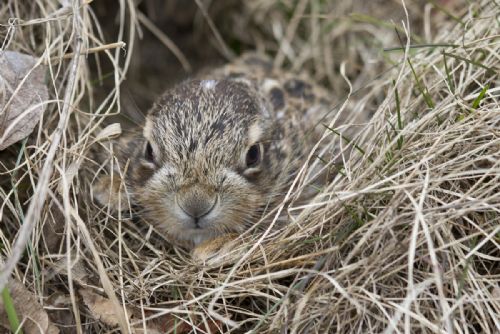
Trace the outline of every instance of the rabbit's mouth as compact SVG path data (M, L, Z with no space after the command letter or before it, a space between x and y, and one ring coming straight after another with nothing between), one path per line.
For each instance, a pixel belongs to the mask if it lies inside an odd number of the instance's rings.
M199 221L195 223L192 219L185 221L180 222L180 229L177 229L175 234L181 239L186 240L190 240L196 245L215 237L220 234L215 227L217 223L214 219L204 218L203 216Z

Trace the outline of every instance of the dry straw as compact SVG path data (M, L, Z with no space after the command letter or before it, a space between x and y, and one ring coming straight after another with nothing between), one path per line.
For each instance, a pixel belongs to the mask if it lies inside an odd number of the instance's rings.
M449 11L439 1L386 4L373 6L380 12L401 11L402 22L377 20L362 14L342 16L349 9L312 0L298 1L296 6L286 2L263 1L247 2L237 15L244 16L245 38L236 26L231 36L275 55L275 66L307 69L315 78L331 88L339 103L332 107L333 118L346 114L347 123L318 124L326 131L287 195L288 202L275 210L288 217L290 224L280 230L263 227L259 233L249 232L226 259L203 265L193 263L185 251L171 247L139 220L112 213L92 203L91 184L101 168L91 160L92 150L105 149L101 144L121 131L115 126L104 127L107 116L120 112L120 87L129 66L139 20L154 30L154 24L129 1L120 1L117 15L118 35L107 41L89 3L39 0L32 3L12 0L0 6L2 50L14 50L39 56L47 65L47 82L53 103L49 106L38 129L27 140L0 153L0 194L2 287L8 278L18 280L36 296L58 328L70 332L140 331L150 329L192 332L381 333L498 333L500 329L500 170L499 3L486 0L466 3L461 10ZM321 188L309 203L294 201L302 191L308 190L318 166L336 173L332 181ZM113 89L103 95L98 80L102 63L112 66ZM99 314L97 302L87 298L93 292L112 315ZM373 52L372 34L380 46L392 47L384 53ZM190 64L176 46L174 52L186 67ZM155 29L166 45L175 46L161 31ZM317 158L332 153L336 155L330 162ZM89 71L90 60L98 70ZM225 34L217 34L219 46ZM421 24L423 33L413 31Z

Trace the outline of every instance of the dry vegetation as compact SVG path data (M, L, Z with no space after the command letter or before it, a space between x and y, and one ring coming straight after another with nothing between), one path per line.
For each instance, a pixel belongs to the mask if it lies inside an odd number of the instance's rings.
M43 0L34 1L8 0L0 5L0 48L35 55L45 67L50 98L42 120L30 137L0 152L0 236L1 286L8 284L19 319L27 318L24 332L138 332L217 333L221 332L344 333L498 333L500 329L500 83L500 4L496 0L370 1L275 0L202 2L167 1L162 4L146 0L136 9L130 0L111 5ZM170 247L143 222L126 214L116 216L92 202L91 185L100 168L91 160L92 152L120 131L110 120L135 100L141 109L166 87L191 70L206 67L249 49L263 50L274 57L276 66L306 71L330 90L339 104L332 106L332 115L345 114L350 121L326 132L290 191L287 203L274 211L288 216L291 223L282 230L268 229L259 234L250 232L226 259L205 265L194 264L185 251ZM308 173L316 163L339 172L308 204L293 202L313 176ZM341 147L343 152L332 161L317 160L320 151ZM199 41L211 41L200 54ZM0 318L1 325L9 329L9 322Z

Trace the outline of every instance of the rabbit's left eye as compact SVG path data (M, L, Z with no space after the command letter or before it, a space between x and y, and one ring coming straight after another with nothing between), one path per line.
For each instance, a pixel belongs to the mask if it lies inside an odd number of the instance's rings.
M249 148L247 152L245 161L247 169L248 168L254 168L258 166L260 164L261 160L262 149L261 148L261 144L254 144Z

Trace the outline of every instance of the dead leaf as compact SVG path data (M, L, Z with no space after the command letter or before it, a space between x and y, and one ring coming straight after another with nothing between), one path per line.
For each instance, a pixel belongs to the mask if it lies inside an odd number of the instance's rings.
M81 289L78 291L84 303L89 310L92 317L106 325L113 327L118 327L119 323L119 319L113 303L110 299L102 296L89 289ZM129 329L134 333L145 333L142 325L138 320L141 316L140 310L129 306L125 306L127 320L129 324L139 323ZM152 328L146 328L146 332L154 334L161 333Z
M121 126L120 123L112 123L107 126L98 133L95 139L95 141L99 141L110 138L115 137L121 134L122 132Z
M60 245L62 241L66 227L65 222L65 218L61 208L53 202L51 201L47 211L50 218L45 221L43 225L42 231L43 237L43 243L49 253L54 254L58 254L60 249Z
M194 328L204 332L220 333L223 326L221 322L208 319L206 323L201 321L194 327L189 324L178 319L173 314L165 314L147 321L145 326L142 321L142 313L139 308L128 305L126 306L127 320L130 324L135 324L129 328L134 334L143 333L153 334L160 333L170 333L175 332L181 334L186 334L192 332ZM114 327L118 327L118 318L111 300L96 293L89 289L80 289L79 293L82 297L84 303L89 310L92 317L106 325ZM155 312L148 311L144 312L146 317L153 316Z
M75 255L77 254L72 254L71 259L70 267L71 273L71 279L75 282L82 286L89 284L89 274L82 260ZM53 272L60 275L64 275L68 276L68 258L64 257L55 262L50 265ZM49 274L48 270L45 274Z
M114 305L111 300L100 295L88 289L80 289L79 293L82 297L85 305L86 305L94 319L99 320L106 325L115 327L119 325L118 317ZM131 312L127 312L129 319L131 316Z
M59 291L53 293L44 300L44 302L47 307L47 311L53 323L60 329L61 333L73 334L76 330L77 323L73 311L72 306L71 295Z
M82 297L84 303L89 310L93 318L102 322L103 324L114 327L118 327L118 316L114 309L114 305L111 300L96 293L89 289L80 289L79 293ZM140 310L131 306L126 306L127 321L131 324L136 324L130 327L133 334L144 333L157 334L162 333L151 322L148 322L147 327L144 329L142 322L138 321L142 316Z
M23 284L16 280L10 280L8 286L17 314L21 323L24 321L22 328L26 334L35 334L42 333L55 334L59 333L59 330L50 320L47 313L39 303L38 298L23 285ZM9 323L2 300L0 298L0 325L8 329L11 329Z
M200 320L198 324L194 326L186 322L176 319L173 315L169 314L160 317L154 321L154 328L159 331L163 333L171 333L186 334L194 332L211 333L222 333L222 328L224 328L222 322L215 320L207 319L206 323Z
M45 102L48 98L48 89L44 82L45 68L40 65L34 68L38 60L31 56L17 52L11 51L0 51L0 151L14 143L27 137L33 130L39 121L41 116L46 108Z

